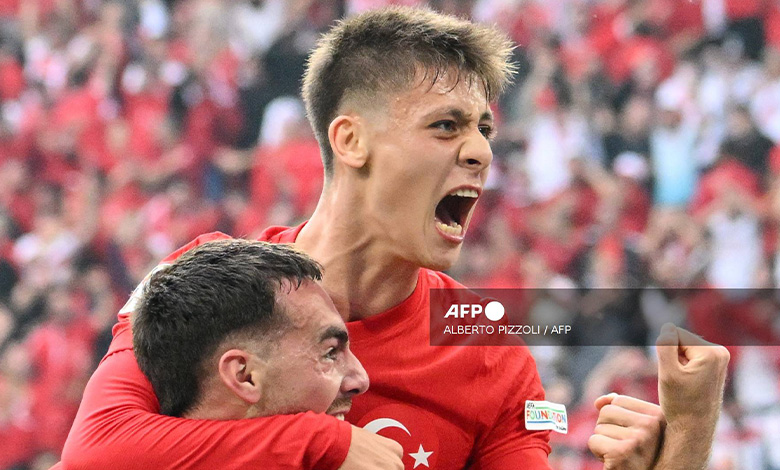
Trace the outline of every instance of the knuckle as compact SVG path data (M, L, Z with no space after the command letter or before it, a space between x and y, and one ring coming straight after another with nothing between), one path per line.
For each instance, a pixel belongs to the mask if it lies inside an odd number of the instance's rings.
M622 441L623 445L620 454L625 457L632 454L641 448L642 441L635 435L631 435Z
M652 440L653 434L646 429L642 429L634 428L631 432L629 439L632 444L629 448L636 448Z
M588 447L594 455L598 456L603 455L599 452L598 447L598 442L597 444L598 438L596 434L590 436L587 442Z
M639 420L639 424L642 429L653 429L658 427L659 423L656 417L648 415L643 415Z
M715 349L715 353L717 358L722 364L726 364L729 362L730 358L730 353L727 348L726 348L722 346L717 346Z
M397 442L393 440L391 440L391 449L393 453L400 457L404 456L403 455L403 447Z
M593 431L594 434L603 434L604 432L604 424L598 423L597 423Z
M650 412L652 417L657 421L659 425L665 421L665 416L661 407L657 405L654 405L651 412Z

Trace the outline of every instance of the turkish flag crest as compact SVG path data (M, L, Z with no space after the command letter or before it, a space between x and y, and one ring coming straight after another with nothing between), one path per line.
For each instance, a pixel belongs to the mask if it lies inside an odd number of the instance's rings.
M434 423L427 411L417 407L401 404L390 404L381 406L372 410L361 418L357 425L365 429L387 438L392 439L401 444L404 450L403 462L406 470L434 468L439 454L439 442Z

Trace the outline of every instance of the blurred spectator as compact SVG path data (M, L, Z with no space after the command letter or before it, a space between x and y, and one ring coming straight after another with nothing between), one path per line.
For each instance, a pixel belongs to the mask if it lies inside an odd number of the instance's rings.
M692 64L681 64L674 75L661 84L656 95L656 104L658 108L657 123L652 131L650 142L650 159L652 163L654 179L654 203L663 207L685 207L692 196L696 184L697 174L695 151L698 135L699 124L692 100L692 93L696 78Z
M552 468L574 470L602 468L585 448L594 420L593 395L615 390L654 400L654 365L645 350L666 320L693 327L710 339L728 344L779 343L777 301L770 294L753 298L734 288L780 286L780 52L780 2L776 0L467 0L335 0L319 1L116 0L0 2L0 383L0 470L46 468L55 461L89 374L106 349L117 309L158 260L199 233L215 230L251 237L270 224L298 224L313 211L322 188L322 162L298 95L306 55L320 33L341 16L390 4L424 5L498 25L517 42L518 80L493 109L499 123L492 170L473 218L461 259L451 273L469 286L531 289L523 299L529 318L578 325L577 342L601 347L533 346L549 398L570 405L570 435L553 439ZM779 468L780 388L776 350L732 347L734 387L719 431L711 468L763 470Z
M769 169L768 162L770 150L774 147L773 142L766 137L757 129L747 108L738 105L727 114L727 127L724 145L737 160L763 179Z

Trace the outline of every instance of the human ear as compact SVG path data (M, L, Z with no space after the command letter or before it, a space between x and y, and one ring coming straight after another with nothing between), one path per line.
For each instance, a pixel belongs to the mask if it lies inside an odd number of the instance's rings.
M262 363L252 354L240 349L231 349L222 354L219 360L218 369L220 378L224 385L237 396L249 404L256 404L260 400L262 395L263 375Z
M331 123L328 130L329 141L334 154L334 159L339 161L352 168L359 169L364 167L367 161L368 154L367 147L367 142L368 136L365 130L364 124L359 116L351 115L338 115Z

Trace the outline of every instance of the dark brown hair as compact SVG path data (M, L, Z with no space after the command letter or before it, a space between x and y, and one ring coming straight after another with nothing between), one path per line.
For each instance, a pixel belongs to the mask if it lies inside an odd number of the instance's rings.
M206 375L216 373L207 363L224 341L242 343L264 341L263 346L275 341L286 330L290 320L276 301L276 295L287 281L293 289L299 287L305 280L321 280L321 266L305 254L288 245L231 239L205 243L186 252L171 265L154 273L146 285L132 322L134 351L140 368L149 380L157 396L162 415L181 416L196 404Z
M516 68L510 61L512 42L496 28L423 9L404 7L391 7L370 11L341 21L322 37L310 55L303 81L303 96L308 116L320 146L326 177L331 177L333 169L333 156L328 137L328 127L347 98L364 99L369 103L375 102L379 93L399 92L410 86L418 73L433 84L444 74L453 70L457 71L456 82L462 79L477 80L484 88L488 100L493 101L509 82Z

